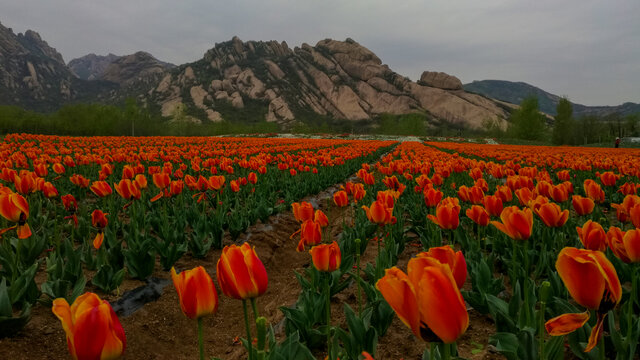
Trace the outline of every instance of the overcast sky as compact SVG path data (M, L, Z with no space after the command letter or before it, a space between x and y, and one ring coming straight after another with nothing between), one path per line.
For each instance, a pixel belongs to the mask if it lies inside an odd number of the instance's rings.
M424 70L441 71L457 76L465 83L475 80L494 79L526 82L558 95L567 95L572 101L589 105L616 105L627 101L640 102L640 1L636 0L421 0L228 0L0 0L0 23L19 33L31 28L61 53L66 61L91 53L125 55L141 50L147 51L161 60L179 64L200 59L207 49L236 35L243 40L285 40L291 48L305 42L312 45L324 38L343 40L350 37L371 50L395 71L416 80Z

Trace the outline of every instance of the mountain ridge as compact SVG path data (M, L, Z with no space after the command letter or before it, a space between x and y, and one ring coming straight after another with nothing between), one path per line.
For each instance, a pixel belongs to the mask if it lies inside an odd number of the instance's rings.
M562 97L548 92L540 88L525 82L501 80L474 80L476 81L462 85L465 90L495 99L517 105L521 103L527 96L534 95L538 97L540 111L552 115L556 115L556 105ZM640 112L640 104L631 102L626 102L622 104L614 106L589 106L572 102L574 115L579 116L587 115L606 116L615 113L622 115L628 115Z

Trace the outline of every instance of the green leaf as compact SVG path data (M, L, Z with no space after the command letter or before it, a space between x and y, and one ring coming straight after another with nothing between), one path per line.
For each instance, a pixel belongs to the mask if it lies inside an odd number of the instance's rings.
M518 351L519 343L518 339L516 335L512 333L499 332L490 337L489 343L496 347L497 350L510 360L514 360L518 359Z
M12 317L12 304L9 297L8 290L6 283L6 279L4 277L0 285L0 317L4 316L5 317Z

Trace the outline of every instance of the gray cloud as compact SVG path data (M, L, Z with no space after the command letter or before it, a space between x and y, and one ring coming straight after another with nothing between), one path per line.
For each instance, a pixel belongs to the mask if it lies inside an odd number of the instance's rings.
M344 39L350 37L372 50L395 71L415 79L425 70L443 71L456 75L464 82L486 79L524 81L556 94L569 96L573 101L591 105L614 105L627 101L640 102L640 24L637 20L640 4L637 0L598 1L594 0L484 0L480 1L418 0L329 0L325 1L287 0L258 1L254 0L219 1L193 0L113 0L109 1L87 0L0 0L0 22L16 31L35 30L68 60L90 53L104 54L111 52L122 55L144 49L162 60L179 64L199 59L206 50L236 34L243 40L285 40L292 47L306 42L312 44L324 38Z

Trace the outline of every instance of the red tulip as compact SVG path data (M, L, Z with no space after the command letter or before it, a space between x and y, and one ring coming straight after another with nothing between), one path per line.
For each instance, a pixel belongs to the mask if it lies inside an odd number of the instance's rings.
M254 298L263 294L267 290L268 280L266 270L255 251L247 242L241 246L231 245L224 248L217 264L217 274L218 282L223 293L227 296L237 299L243 299Z
M196 319L203 316L215 313L218 307L218 296L213 281L201 265L191 270L185 270L178 275L173 267L171 270L171 276L178 295L182 311L185 315L191 319Z
M579 195L572 195L572 204L574 209L579 216L587 215L592 213L595 206L593 199L583 197Z
M314 267L319 271L324 272L332 272L339 268L341 263L341 252L339 246L334 240L330 245L324 244L314 246L309 252L311 254Z
M569 217L569 210L562 210L558 204L552 203L542 204L535 212L537 214L547 227L560 227L564 225L567 221Z
M521 210L516 206L512 206L504 209L500 216L502 223L495 221L491 221L491 224L510 237L515 240L527 240L531 235L533 224L533 215L531 210L527 208Z
M346 191L342 190L335 193L334 192L333 198L334 204L335 204L340 207L343 207L348 205L349 201Z
M466 210L466 214L472 221L480 226L488 226L490 219L489 213L481 206L477 205L473 205L472 207Z
M446 198L437 206L435 216L428 213L427 218L436 224L442 229L456 229L459 224L459 213L461 209L458 203L457 198Z
M126 349L126 339L124 331L118 319L109 302L102 300L94 293L85 293L77 298L71 306L64 298L54 299L52 311L61 322L66 335L69 352L75 360L111 360L119 358Z
M607 242L607 239L605 231L599 223L589 220L584 223L583 227L576 227L577 232L581 242L586 249L597 251L605 251Z
M1 215L10 222L17 223L17 225L0 230L0 235L10 230L15 229L17 230L18 239L24 239L30 237L32 233L29 226L26 222L29 216L29 206L27 200L19 194L15 193L0 193L0 215Z

